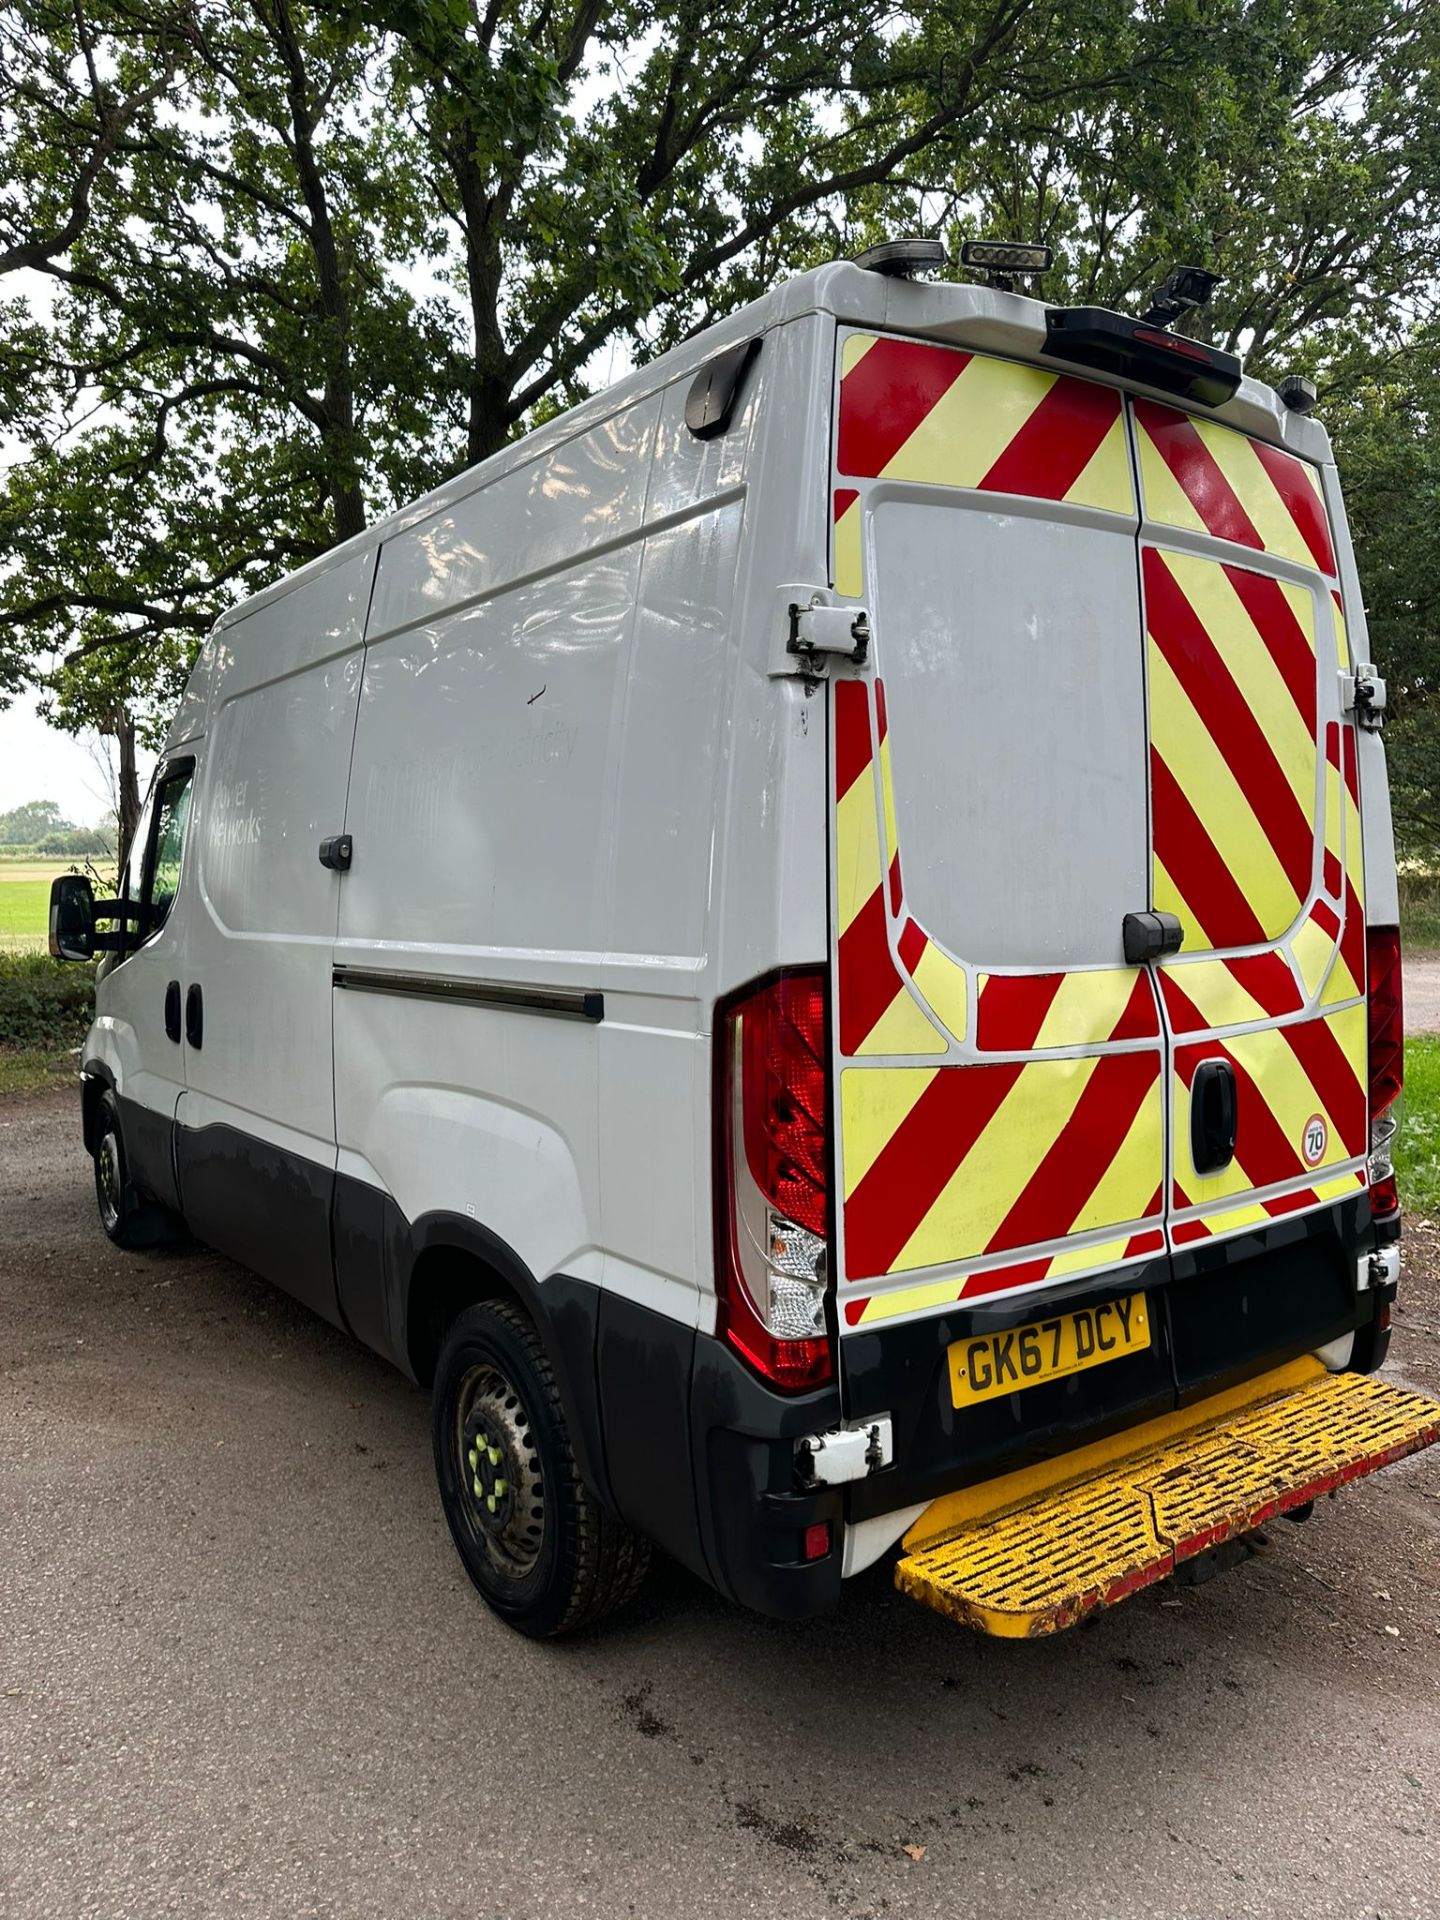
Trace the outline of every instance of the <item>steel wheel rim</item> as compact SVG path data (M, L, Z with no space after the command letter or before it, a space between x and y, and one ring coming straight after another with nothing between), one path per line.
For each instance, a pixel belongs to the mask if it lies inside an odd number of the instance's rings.
M102 1221L107 1230L112 1230L118 1225L121 1213L122 1183L120 1168L118 1143L113 1130L108 1130L102 1135L97 1156L97 1193Z
M494 1362L483 1362L466 1373L457 1399L454 1432L456 1481L468 1533L496 1573L510 1581L522 1580L533 1571L540 1557L545 1527L544 1487L539 1455L528 1411L513 1384Z

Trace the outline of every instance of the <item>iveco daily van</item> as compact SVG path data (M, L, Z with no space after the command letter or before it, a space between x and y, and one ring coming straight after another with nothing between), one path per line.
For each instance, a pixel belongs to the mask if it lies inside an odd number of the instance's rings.
M1397 899L1377 682L1336 473L1323 428L1207 345L1105 310L1047 308L1001 288L907 278L841 263L795 280L222 616L180 702L114 903L58 882L51 941L65 957L105 954L83 1069L83 1122L105 1231L132 1246L181 1221L431 1387L439 1493L463 1563L491 1607L532 1635L575 1629L627 1597L655 1544L741 1603L787 1617L832 1605L844 1578L893 1550L903 1590L990 1633L1039 1634L1240 1543L1262 1523L1436 1438L1437 1407L1378 1379L1400 1262L1391 1143L1402 1074Z

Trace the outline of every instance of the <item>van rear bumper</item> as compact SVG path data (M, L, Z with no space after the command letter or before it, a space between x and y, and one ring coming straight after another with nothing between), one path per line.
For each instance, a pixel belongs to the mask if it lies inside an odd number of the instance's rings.
M841 1343L847 1416L857 1420L889 1411L894 1423L895 1466L851 1486L848 1519L863 1520L1031 1466L1214 1396L1287 1362L1355 1335L1353 1364L1365 1371L1379 1364L1385 1348L1376 1317L1390 1290L1358 1285L1359 1273L1377 1242L1366 1194L1309 1214L1278 1218L1263 1229L1037 1295L990 1301L848 1337ZM1092 1307L1139 1291L1146 1296L1152 1333L1150 1348L1070 1377L957 1410L951 1401L947 1356L951 1343L1020 1326L1063 1310Z
M769 1390L722 1341L608 1293L599 1297L596 1378L610 1501L628 1522L734 1601L776 1618L802 1618L827 1609L839 1596L846 1525L895 1513L1075 1450L1202 1401L1354 1333L1354 1364L1366 1371L1384 1357L1378 1318L1394 1289L1356 1286L1358 1269L1378 1239L1363 1197L1183 1256L1075 1286L1064 1294L1065 1306L1083 1306L1144 1289L1156 1338L1151 1352L958 1414L950 1400L946 1354L950 1341L1034 1319L1041 1310L1034 1297L848 1335L842 1343L846 1419L892 1416L894 1464L842 1488L801 1489L795 1473L795 1440L839 1426L843 1412L838 1388L792 1398ZM804 1559L804 1531L819 1521L829 1524L830 1551L814 1562ZM1056 1311L1062 1295L1046 1290L1043 1312Z

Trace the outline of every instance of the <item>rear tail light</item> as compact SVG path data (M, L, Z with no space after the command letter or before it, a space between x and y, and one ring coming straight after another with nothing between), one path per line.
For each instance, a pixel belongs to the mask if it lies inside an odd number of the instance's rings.
M1397 1214L1399 1206L1393 1157L1394 1141L1402 1112L1403 1062L1403 1014L1399 934L1397 928L1371 928L1367 932L1368 1042L1369 1068L1369 1178L1372 1217L1385 1218Z
M833 1359L828 1322L830 1215L825 972L819 969L779 975L724 1008L717 1038L717 1277L721 1335L766 1379L783 1390L801 1391L825 1384L833 1375Z

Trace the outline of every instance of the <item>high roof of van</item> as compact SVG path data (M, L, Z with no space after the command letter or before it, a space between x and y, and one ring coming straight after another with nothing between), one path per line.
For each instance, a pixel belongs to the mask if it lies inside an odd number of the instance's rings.
M839 323L917 336L1013 358L1036 361L1057 372L1064 363L1044 354L1046 302L970 282L911 280L867 270L843 260L798 275L492 455L220 615L216 626L227 628L324 570L450 507L479 488L692 371L723 346L820 313ZM1233 398L1217 409L1190 409L1319 463L1331 459L1329 437L1318 421L1287 408L1271 387L1245 376ZM1145 394L1157 390L1119 379L1110 383ZM1087 378L1105 380L1109 377L1086 367L1075 369ZM1174 406L1174 395L1157 395Z

